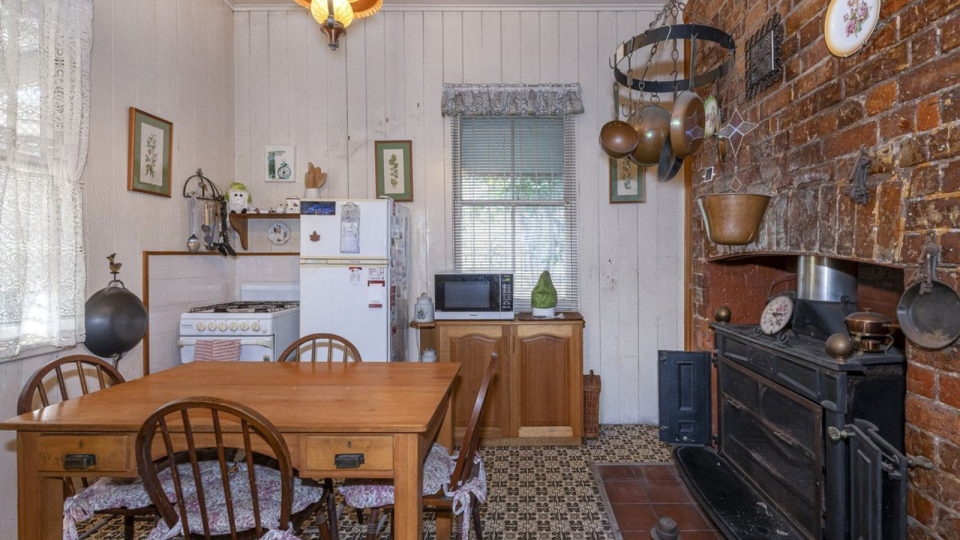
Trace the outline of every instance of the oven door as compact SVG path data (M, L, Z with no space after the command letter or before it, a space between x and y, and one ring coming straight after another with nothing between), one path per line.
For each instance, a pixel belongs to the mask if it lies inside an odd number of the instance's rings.
M501 282L499 274L436 274L435 279L436 314L441 315L445 314L484 313L499 313L501 309Z
M240 361L251 362L268 362L274 360L275 353L273 336L260 336L256 337L240 337L241 347ZM212 337L184 337L179 340L181 363L188 363L193 361L196 343L200 341L223 340L232 338L210 336Z

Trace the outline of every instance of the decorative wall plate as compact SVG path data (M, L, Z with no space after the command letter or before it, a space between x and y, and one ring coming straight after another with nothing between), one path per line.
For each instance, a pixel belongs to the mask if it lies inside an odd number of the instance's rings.
M880 0L832 0L826 12L824 32L827 46L831 53L839 57L847 57L857 52L862 48L873 32L879 19L880 5Z
M268 233L268 238L271 243L275 245L284 245L290 240L290 229L285 223L277 222L270 226Z

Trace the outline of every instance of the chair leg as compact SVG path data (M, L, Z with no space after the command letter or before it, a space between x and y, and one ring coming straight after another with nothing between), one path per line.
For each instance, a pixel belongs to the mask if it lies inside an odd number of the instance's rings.
M135 521L133 515L123 515L123 520L124 540L134 540L135 536Z
M327 520L330 538L332 540L339 540L338 519L335 493L333 489L333 484L331 479L325 479L324 484L327 500Z
M361 525L363 525L365 521L363 510L359 508L356 508L355 511L358 523Z
M393 510L388 510L387 513L389 516L389 521L390 527L389 531L388 540L394 540L394 526L395 522L393 518L394 518L394 514Z
M482 523L481 518L480 507L478 501L474 500L471 511L473 520L473 524L477 540L482 540L483 538Z
M377 535L378 531L378 526L380 510L379 508L372 508L368 517L367 524L367 529L366 540L376 540Z

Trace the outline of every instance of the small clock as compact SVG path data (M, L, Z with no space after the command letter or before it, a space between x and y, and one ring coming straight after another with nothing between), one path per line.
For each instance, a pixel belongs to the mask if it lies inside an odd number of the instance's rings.
M792 317L794 309L794 299L788 294L781 294L771 298L761 315L759 327L762 332L767 335L774 335L780 332L786 328Z

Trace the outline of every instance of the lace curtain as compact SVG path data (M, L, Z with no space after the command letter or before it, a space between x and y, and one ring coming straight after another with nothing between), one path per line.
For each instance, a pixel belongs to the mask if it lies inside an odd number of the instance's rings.
M579 84L540 84L522 85L500 84L448 84L443 85L441 108L443 116L563 116L573 114L582 114L584 111Z
M89 74L92 39L93 0L0 0L0 358L15 356L27 350L44 346L72 346L84 339L83 315L85 278L80 177L86 161L89 131Z

